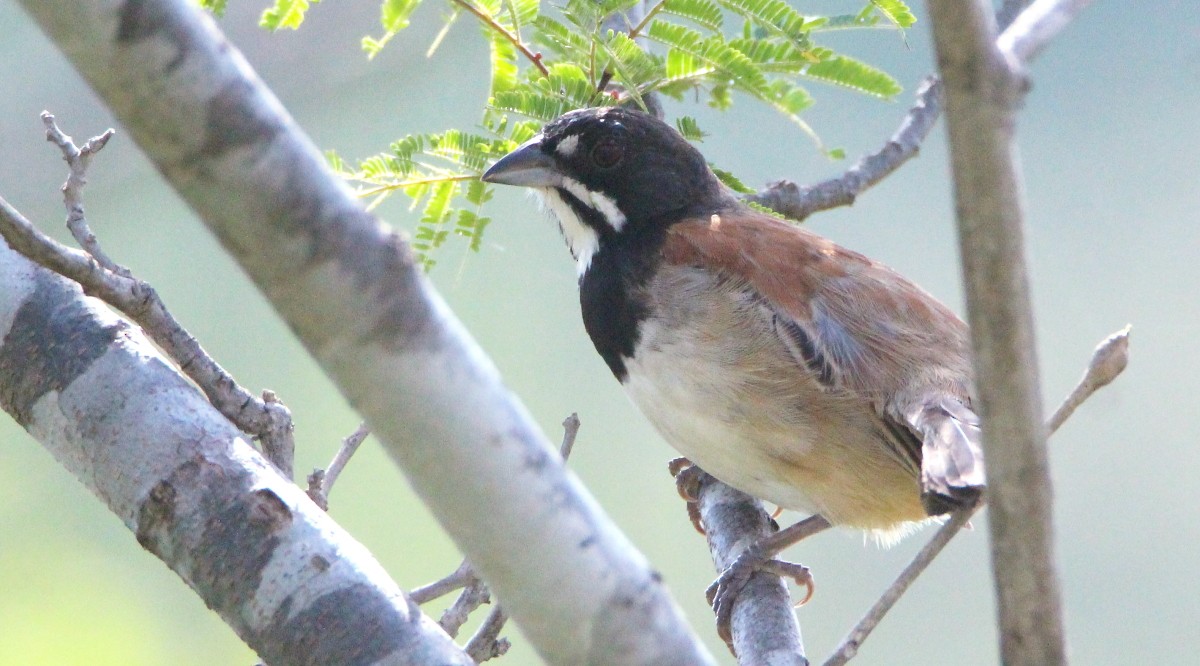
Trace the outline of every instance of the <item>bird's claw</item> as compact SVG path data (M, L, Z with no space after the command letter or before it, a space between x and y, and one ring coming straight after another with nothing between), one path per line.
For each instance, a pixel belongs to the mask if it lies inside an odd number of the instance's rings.
M677 491L686 504L688 516L694 527L702 536L706 534L702 524L698 503L700 486L707 473L693 464L687 458L679 457L668 462L668 469L675 479Z
M767 571L806 588L806 595L796 606L805 604L812 598L815 588L812 575L809 568L800 564L772 559L766 559L760 554L751 549L743 553L728 567L719 576L706 590L706 597L715 614L718 634L726 643L732 645L731 621L734 604L754 573L758 571Z
M805 596L794 605L801 606L810 601L815 591L815 585L810 569L802 564L772 559L765 562L758 569L768 571L805 588Z

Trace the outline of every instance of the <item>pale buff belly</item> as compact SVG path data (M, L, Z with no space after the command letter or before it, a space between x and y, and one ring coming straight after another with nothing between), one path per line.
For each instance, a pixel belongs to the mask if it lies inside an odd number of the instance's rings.
M768 325L745 327L746 313L731 318L738 301L705 304L692 301L684 311L669 312L667 317L643 322L637 358L627 359L628 376L624 385L631 399L671 445L690 460L729 485L787 509L822 514L833 523L870 530L893 531L906 522L924 519L917 476L898 461L879 437L873 413L865 402L852 396L823 389L794 361Z

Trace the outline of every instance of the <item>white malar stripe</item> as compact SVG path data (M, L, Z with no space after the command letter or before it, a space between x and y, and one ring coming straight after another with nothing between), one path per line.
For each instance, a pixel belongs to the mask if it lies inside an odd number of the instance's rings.
M555 148L555 150L561 157L568 158L573 155L577 149L579 141L579 135L571 135L562 139Z
M599 236L595 229L589 226L580 219L573 209L554 188L538 188L537 191L542 202L558 220L560 228L572 255L577 260L577 271L580 278L586 273L592 258L599 246Z
M620 232L626 221L626 217L619 209L613 199L600 192L590 192L591 201L590 205L601 213L615 232Z
M618 208L615 201L601 192L593 192L578 181L568 177L563 177L562 187L568 191L580 201L602 214L607 222L614 232L619 232L623 227L626 221L626 217Z

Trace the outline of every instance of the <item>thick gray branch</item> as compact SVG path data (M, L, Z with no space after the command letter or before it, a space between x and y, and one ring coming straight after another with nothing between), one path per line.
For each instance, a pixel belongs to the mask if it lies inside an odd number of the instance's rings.
M649 564L604 515L516 399L504 387L495 368L430 287L401 239L364 211L248 65L208 18L186 0L115 1L22 0L22 5L79 70L162 173L231 252L366 421L444 527L490 586L545 660L558 664L690 664L711 662Z
M422 614L367 552L250 446L242 434L163 358L139 330L118 318L95 299L84 297L78 286L36 265L0 242L0 405L120 518L144 547L168 565L269 664L360 663L411 665L473 663L436 624Z
M939 67L944 84L961 253L988 470L988 498L994 574L999 606L1002 661L1012 665L1048 665L1066 663L1060 594L1055 571L1051 517L1052 502L1027 273L1023 249L1022 192L1013 139L1016 111L1026 85L1009 56L996 46L996 23L988 0L928 0Z

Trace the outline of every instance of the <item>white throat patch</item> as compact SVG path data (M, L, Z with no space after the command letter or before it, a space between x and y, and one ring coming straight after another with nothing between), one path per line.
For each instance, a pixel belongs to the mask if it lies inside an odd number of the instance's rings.
M555 188L537 188L541 199L559 221L560 228L577 263L578 276L582 276L590 265L592 257L599 248L599 233L582 220L571 206ZM564 176L560 186L585 205L599 212L614 232L620 232L628 220L617 206L614 200L602 193L590 191L579 181Z
M537 188L536 192L543 203L553 214L557 220L561 231L572 255L577 262L577 273L581 277L585 274L595 253L599 247L599 236L597 232L580 219L573 209L554 188Z

